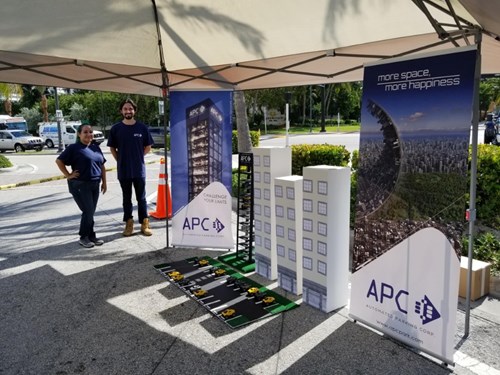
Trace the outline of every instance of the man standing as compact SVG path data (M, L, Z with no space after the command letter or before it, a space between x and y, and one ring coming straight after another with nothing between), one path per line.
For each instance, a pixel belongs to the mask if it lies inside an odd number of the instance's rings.
M132 235L134 223L133 218L132 193L132 187L134 188L138 206L138 217L143 235L151 236L152 232L150 228L147 208L146 193L145 189L146 181L146 170L145 166L144 155L150 152L153 140L146 125L140 122L135 120L135 114L137 110L136 104L130 99L126 99L120 105L120 111L123 117L123 120L113 125L110 131L107 144L113 156L117 162L118 179L122 190L123 198L123 219L126 224L122 235L127 236Z

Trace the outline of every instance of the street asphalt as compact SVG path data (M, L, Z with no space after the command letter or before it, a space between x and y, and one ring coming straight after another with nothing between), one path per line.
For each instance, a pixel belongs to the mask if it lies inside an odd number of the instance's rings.
M469 337L464 338L464 300L458 301L455 366L445 366L434 359L351 320L348 315L348 306L327 314L303 304L297 308L234 331L163 278L153 267L158 264L171 262L194 256L219 256L227 251L167 246L167 235L171 244L171 233L165 220L152 220L153 237L137 234L126 238L122 236L121 192L114 170L108 172L108 192L100 197L95 219L97 234L106 241L103 246L86 249L78 245L79 212L67 189L66 180L43 174L31 174L28 182L20 165L0 173L0 224L0 374L264 374L481 374L500 375L500 301L488 296L472 303ZM151 211L155 209L155 197L160 155L150 155L148 159L148 191ZM254 274L251 278L300 304L300 298L292 295ZM237 219L233 213L234 234Z

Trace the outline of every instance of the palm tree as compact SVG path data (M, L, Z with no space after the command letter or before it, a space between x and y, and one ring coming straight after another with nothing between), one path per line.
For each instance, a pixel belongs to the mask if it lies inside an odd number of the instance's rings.
M22 91L21 86L17 85L18 84L4 83L0 83L0 94L5 98L4 101L4 108L6 113L10 116L12 115L12 104L10 99L12 94L22 95Z

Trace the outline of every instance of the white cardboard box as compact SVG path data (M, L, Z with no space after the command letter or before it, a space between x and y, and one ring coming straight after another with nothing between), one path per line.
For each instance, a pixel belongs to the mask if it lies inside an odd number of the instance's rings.
M471 291L471 300L473 301L478 299L489 293L490 279L490 269L491 265L489 263L473 259L472 264ZM459 296L466 299L467 285L468 261L468 257L461 257L460 275L459 292Z

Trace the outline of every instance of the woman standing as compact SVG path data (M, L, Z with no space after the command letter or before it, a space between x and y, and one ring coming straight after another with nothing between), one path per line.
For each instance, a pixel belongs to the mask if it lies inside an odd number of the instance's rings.
M100 190L103 194L107 191L106 176L106 171L104 167L106 160L99 146L93 142L93 128L89 125L80 125L77 131L77 142L68 146L59 156L56 160L56 164L67 179L69 190L79 208L82 212L79 233L80 237L79 244L84 247L90 248L95 245L100 246L105 242L101 239L98 239L94 231L94 216L99 195L99 186L102 179L102 184ZM67 170L66 166L71 166L71 173Z

